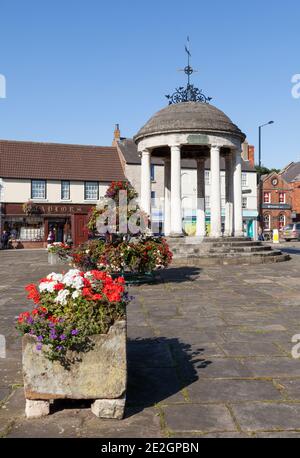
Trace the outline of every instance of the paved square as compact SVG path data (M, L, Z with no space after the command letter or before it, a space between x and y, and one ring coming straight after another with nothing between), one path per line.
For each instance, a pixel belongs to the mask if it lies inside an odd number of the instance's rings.
M161 273L156 284L132 287L131 292L135 297L128 310L128 359L129 373L126 417L123 421L99 420L90 412L88 403L64 401L53 403L51 416L40 420L28 420L24 418L24 400L21 369L21 341L13 326L17 315L28 308L24 288L27 283L34 282L54 269L48 265L45 251L0 251L0 334L6 337L6 358L0 358L0 435L4 437L264 437L300 437L300 361L292 358L292 337L300 332L300 256L296 254L290 262L275 265L210 267L202 269L190 268L172 268Z

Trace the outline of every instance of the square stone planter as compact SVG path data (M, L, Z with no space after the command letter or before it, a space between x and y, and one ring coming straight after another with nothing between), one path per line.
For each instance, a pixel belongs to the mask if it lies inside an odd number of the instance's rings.
M66 259L61 259L56 253L48 252L48 264L52 265L56 265L67 264L71 261L71 258L70 257L64 258Z
M127 376L126 343L126 320L115 323L110 329L108 333L91 336L94 347L85 353L68 352L67 356L81 359L70 365L68 369L64 368L58 361L51 361L44 356L43 352L36 349L37 342L36 338L27 334L23 338L23 354L22 358L23 368L24 387L26 400L26 408L25 413L28 418L39 417L49 414L49 401L55 399L90 399L94 401L91 408L93 413L100 418L123 418L124 413Z

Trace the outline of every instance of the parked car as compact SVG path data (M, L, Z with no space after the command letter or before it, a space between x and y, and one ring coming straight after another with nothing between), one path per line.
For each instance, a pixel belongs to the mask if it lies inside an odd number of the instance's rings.
M296 240L300 240L300 223L293 223L295 224L290 224L284 227L282 231L282 236L285 241Z

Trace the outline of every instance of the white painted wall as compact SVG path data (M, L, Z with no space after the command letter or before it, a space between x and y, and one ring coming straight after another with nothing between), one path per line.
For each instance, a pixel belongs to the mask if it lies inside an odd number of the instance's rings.
M42 202L56 203L60 203L62 202L79 204L92 203L95 201L88 201L84 200L84 181L70 181L70 201L61 201L61 181L57 180L47 180L47 198ZM2 202L7 203L20 203L28 201L31 197L31 180L27 179L3 179L3 189ZM99 183L99 197L104 196L105 193L110 183ZM36 198L35 201L39 201Z

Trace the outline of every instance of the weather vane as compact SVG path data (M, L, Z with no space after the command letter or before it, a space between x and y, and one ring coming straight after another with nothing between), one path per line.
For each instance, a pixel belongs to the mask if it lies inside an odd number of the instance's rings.
M169 101L169 105L177 103L187 102L191 101L196 102L209 103L212 99L212 98L205 96L201 90L195 87L190 83L190 79L191 75L197 71L192 68L190 64L191 55L190 48L190 41L188 36L187 38L187 45L185 45L185 50L187 54L187 60L188 58L187 66L182 70L187 76L187 84L186 88L182 87L176 88L175 92L171 95L166 95L166 97Z

